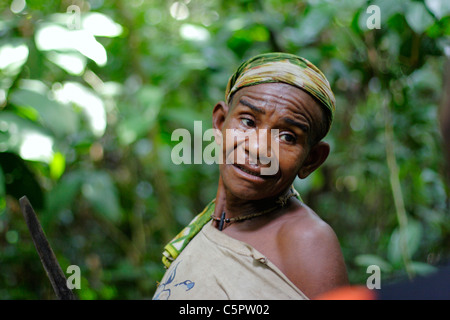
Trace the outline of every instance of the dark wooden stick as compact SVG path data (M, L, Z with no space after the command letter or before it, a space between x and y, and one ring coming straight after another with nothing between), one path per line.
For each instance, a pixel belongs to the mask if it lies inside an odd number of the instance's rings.
M37 216L30 203L27 197L25 196L19 199L20 206L33 241L41 261L57 297L61 300L75 300L76 298L72 291L67 286L67 281L63 272L49 243L45 235Z

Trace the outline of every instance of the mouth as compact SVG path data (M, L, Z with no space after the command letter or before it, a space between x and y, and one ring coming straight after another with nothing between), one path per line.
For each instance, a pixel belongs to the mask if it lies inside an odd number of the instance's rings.
M240 170L244 172L253 176L260 177L261 177L260 170L260 168L258 167L252 168L241 166L243 165L234 164L234 166L238 168Z
M261 174L261 167L257 166L252 166L236 164L231 165L235 170L235 171L240 177L253 182L256 183L262 183L267 181L273 178L275 176L269 175L265 175Z

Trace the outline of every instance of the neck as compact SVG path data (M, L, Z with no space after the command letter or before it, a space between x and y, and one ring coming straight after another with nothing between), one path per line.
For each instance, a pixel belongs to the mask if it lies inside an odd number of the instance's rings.
M237 196L226 190L225 189L225 194L224 201L221 208L217 208L216 212L216 216L220 216L224 211L226 218L234 218L241 217L257 213L278 206L282 207L279 202L277 202L280 198L291 193L290 188L288 189L272 197L264 199L254 200L243 199Z

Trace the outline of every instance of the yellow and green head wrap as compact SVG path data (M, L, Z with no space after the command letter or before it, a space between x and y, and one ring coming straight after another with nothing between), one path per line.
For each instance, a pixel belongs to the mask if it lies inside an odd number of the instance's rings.
M328 131L331 125L335 108L335 98L328 81L325 76L316 66L306 59L292 54L275 52L260 54L246 61L240 65L235 73L229 79L225 94L225 98L228 104L234 93L244 87L265 83L278 82L289 84L304 90L318 100L326 112L328 119Z

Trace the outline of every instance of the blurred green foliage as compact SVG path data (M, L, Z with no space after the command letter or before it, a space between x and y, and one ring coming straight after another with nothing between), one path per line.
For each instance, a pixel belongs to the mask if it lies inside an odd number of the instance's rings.
M72 264L81 266L81 289L75 292L82 299L145 299L151 297L164 271L161 260L161 248L215 196L219 172L216 165L174 165L169 157L175 142L170 139L174 129L185 128L192 132L194 121L203 121L203 130L210 128L212 108L223 97L227 80L244 58L266 51L286 51L304 56L320 67L329 79L337 97L337 111L331 132L326 139L332 146L332 152L326 163L310 177L295 183L304 200L334 228L340 240L352 284L365 284L367 265L380 265L384 283L428 273L448 259L450 251L449 191L443 178L443 154L438 125L438 110L442 93L442 71L450 34L450 4L447 0L402 1L323 1L261 0L257 1L183 0L178 1L30 0L0 1L0 299L53 299L54 295L39 260L18 206L18 199L26 194L36 210L63 269ZM380 7L380 29L368 29L367 22L373 13L367 10L370 4Z

